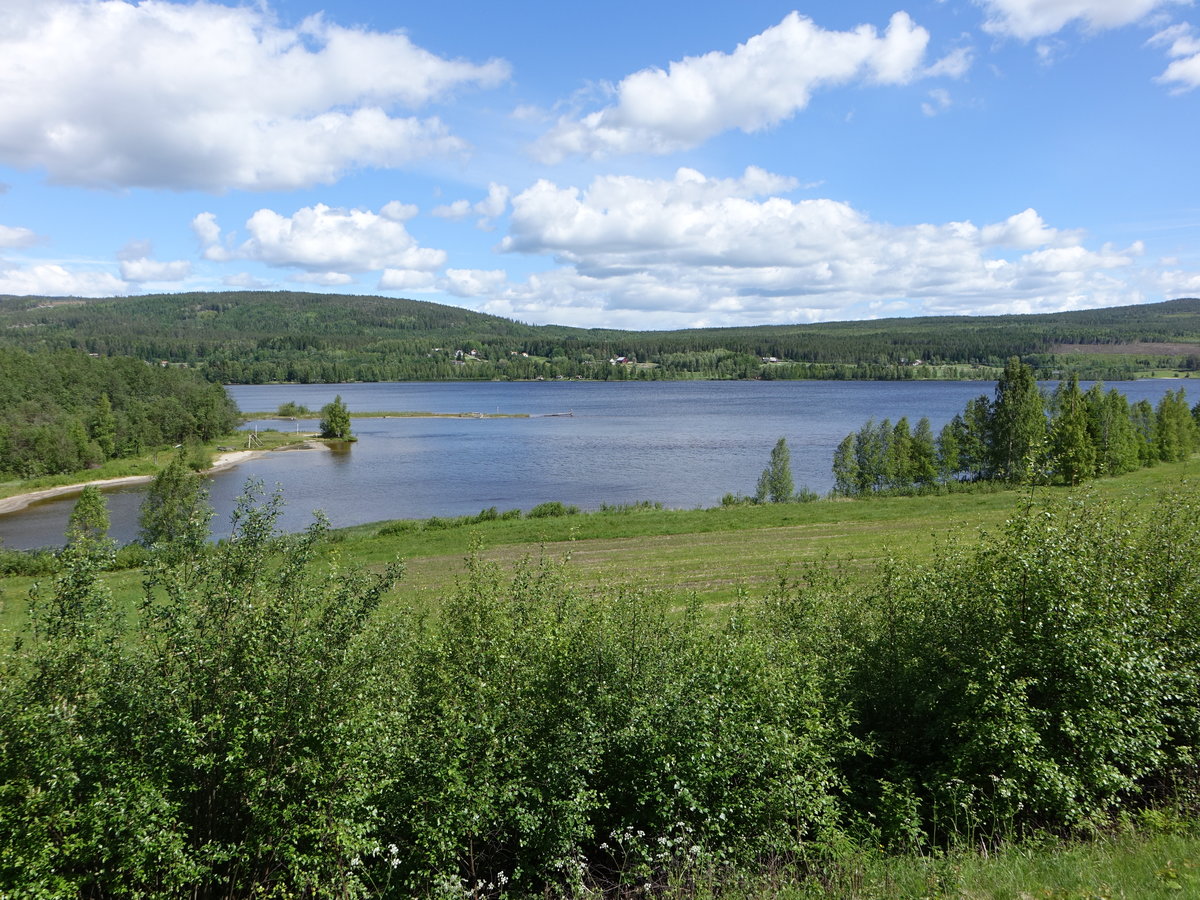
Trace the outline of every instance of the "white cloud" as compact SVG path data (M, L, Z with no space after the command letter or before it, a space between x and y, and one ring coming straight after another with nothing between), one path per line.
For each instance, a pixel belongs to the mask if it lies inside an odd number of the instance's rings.
M1155 9L1181 2L1181 0L976 0L990 14L983 28L989 32L1028 40L1053 34L1073 22L1090 31L1099 31L1128 25L1138 21Z
M43 168L55 182L93 186L139 186L220 191L233 188L256 190L292 188L335 181L348 167L396 167L420 157L460 152L464 145L437 119L393 115L393 108L417 109L466 85L494 86L508 79L509 65L495 60L482 64L442 58L414 45L405 34L343 27L314 15L295 28L281 28L265 3L230 6L208 2L27 0L9 0L0 21L0 163Z
M1108 305L1141 300L1139 259L1143 246L1085 248L1081 232L1051 227L1032 208L981 228L970 222L900 225L875 222L849 204L829 199L788 200L778 193L794 188L794 181L753 168L737 179L712 179L683 168L670 181L613 176L597 178L586 190L541 181L513 198L510 232L500 249L553 257L561 268L532 276L524 283L490 288L486 311L530 321L553 321L580 325L648 328L797 322L860 317L901 302L914 311L957 313L1004 309L1045 310Z
M1081 242L1083 235L1078 231L1063 231L1048 227L1035 210L1029 208L1010 217L1003 222L985 226L979 231L982 244L990 246L1000 246L1021 249L1031 249L1047 245L1062 246L1071 246Z
M322 272L320 273L303 273L293 276L288 280L293 282L323 286L344 286L354 282L354 278L348 274L337 272Z
M726 130L739 129L750 134L789 118L808 104L812 92L821 87L858 81L881 84L904 84L919 76L930 34L902 11L893 15L882 37L871 25L861 25L850 31L827 31L792 11L781 22L739 45L732 53L715 52L670 63L668 70L646 69L625 77L615 89L615 104L577 119L566 117L540 139L533 149L544 161L555 162L574 154L595 156L634 152L667 153L695 146Z
M39 264L21 268L0 269L0 294L96 297L110 296L127 293L128 285L110 273L96 270L72 270L58 264Z
M395 269L385 269L380 278L377 289L386 290L428 291L435 289L436 279L432 272L425 271L418 271Z
M134 259L121 259L119 263L122 278L130 282L140 283L145 282L182 282L191 274L191 263L185 260L164 262L143 257Z
M449 204L445 204L434 207L431 211L431 214L436 217L457 221L464 219L471 213L471 204L466 199L460 199Z
M243 272L226 276L222 278L222 284L227 286L253 290L269 289L272 285L268 282L255 277L249 273Z
M473 205L463 198L448 204L437 206L430 211L432 215L454 221L463 220L473 213L480 216L476 224L483 229L490 229L494 219L502 215L508 207L510 192L508 187L494 182L489 184L487 197Z
M250 238L234 248L222 234L212 213L202 213L193 220L193 228L202 244L206 258L221 261L232 259L250 259L273 266L302 268L317 273L349 273L391 268L431 271L445 264L446 254L444 250L420 247L402 222L416 214L416 207L392 201L377 214L368 210L331 208L323 204L302 208L289 217L265 208L254 213L245 224Z
M1156 80L1166 83L1176 85L1176 90L1181 92L1200 87L1200 41L1191 25L1181 23L1158 32L1150 39L1149 43L1167 47L1167 54L1174 59Z
M491 295L500 291L506 284L507 276L505 270L447 269L444 277L437 285L443 290L457 297L474 297Z
M28 228L0 225L0 248L7 248L14 249L30 247L42 242L43 238Z
M922 111L926 116L933 117L950 108L952 101L949 92L944 89L939 88L930 91L928 95L930 99L921 105Z

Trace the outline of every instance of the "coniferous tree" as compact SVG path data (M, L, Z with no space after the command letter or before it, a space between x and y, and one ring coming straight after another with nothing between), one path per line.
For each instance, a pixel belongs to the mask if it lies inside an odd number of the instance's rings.
M1045 401L1034 377L1033 370L1017 357L1011 357L998 380L989 418L988 445L992 477L1011 483L1022 481L1032 474L1034 464L1043 451L1046 435Z
M1066 382L1060 384L1054 399L1056 414L1051 426L1049 441L1050 463L1055 475L1068 485L1075 485L1094 476L1096 468L1096 452L1088 427L1087 408L1076 376L1073 372Z

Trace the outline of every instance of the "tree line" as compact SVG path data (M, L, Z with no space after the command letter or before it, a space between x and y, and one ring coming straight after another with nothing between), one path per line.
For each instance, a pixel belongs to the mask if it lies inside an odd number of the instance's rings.
M70 301L0 296L0 343L27 349L76 349L105 356L127 356L190 366L212 381L231 383L574 378L601 380L680 378L891 379L962 376L979 367L1000 368L1012 354L1037 363L1042 374L1068 368L1087 377L1122 378L1151 366L1200 368L1200 299L1112 309L1028 316L934 317L853 322L645 332L530 325L445 305L385 297L237 291ZM1138 342L1138 357L1060 355L1059 344L1103 346Z
M871 420L841 441L833 454L834 492L848 497L881 492L909 492L957 482L990 481L1011 484L1033 481L1075 485L1092 478L1117 475L1162 461L1181 461L1200 448L1200 403L1189 411L1184 390L1167 392L1155 407L1145 399L1132 404L1116 389L1105 390L1099 382L1083 392L1074 374L1061 382L1052 394L1043 394L1030 367L1014 357L1007 362L991 400L984 394L973 400L935 435L927 418L920 419L914 429L905 416L895 423Z
M0 477L27 478L87 469L112 459L135 456L155 447L196 441L201 443L235 430L239 411L222 386L206 381L193 372L171 367L152 366L137 359L92 357L79 351L31 352L0 348Z

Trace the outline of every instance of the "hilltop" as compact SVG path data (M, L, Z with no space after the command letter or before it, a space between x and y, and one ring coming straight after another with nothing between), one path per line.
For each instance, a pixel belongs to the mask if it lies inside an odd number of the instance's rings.
M1009 356L1019 356L1045 376L1073 370L1082 377L1119 378L1200 370L1200 298L1183 298L1160 303L1051 314L901 318L862 321L660 331L630 331L530 325L442 304L377 296L238 291L166 294L96 299L0 296L0 344L29 350L74 348L102 356L126 356L198 369L208 379L225 383L567 378L610 379L645 378L990 378Z

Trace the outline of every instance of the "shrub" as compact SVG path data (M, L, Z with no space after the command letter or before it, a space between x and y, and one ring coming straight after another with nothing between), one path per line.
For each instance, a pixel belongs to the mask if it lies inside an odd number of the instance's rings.
M537 505L526 513L526 517L531 518L559 517L579 514L579 507L572 505L565 505L559 501L550 501Z

